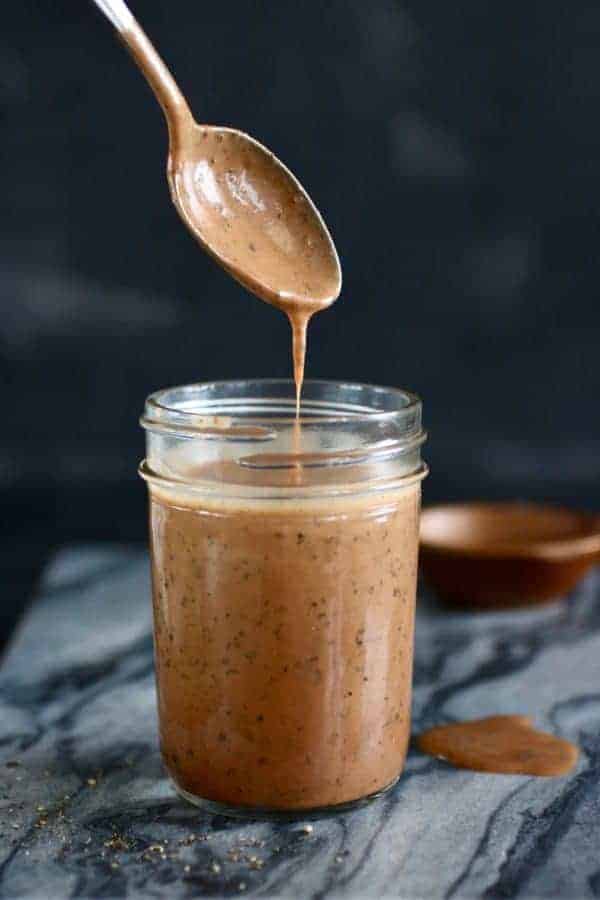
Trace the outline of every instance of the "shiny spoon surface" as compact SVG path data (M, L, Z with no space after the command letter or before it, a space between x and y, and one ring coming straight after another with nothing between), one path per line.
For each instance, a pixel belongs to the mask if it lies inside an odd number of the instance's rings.
M303 363L306 326L312 314L329 306L339 295L341 288L341 268L334 244L322 217L296 178L270 151L250 136L235 129L196 123L185 99L166 66L123 0L93 0L114 26L150 85L165 114L169 133L169 151L167 173L172 199L182 219L203 248L237 280L261 299L283 310L289 317L293 327L295 368Z

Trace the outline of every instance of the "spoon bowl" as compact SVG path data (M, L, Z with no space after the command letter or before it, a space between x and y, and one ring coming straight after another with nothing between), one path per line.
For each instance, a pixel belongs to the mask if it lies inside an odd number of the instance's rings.
M318 211L296 178L268 149L247 134L231 128L198 125L188 122L175 147L171 147L168 166L168 180L173 201L187 227L206 250L239 282L262 299L286 311L293 306L309 315L332 304L341 290L341 270L334 244Z

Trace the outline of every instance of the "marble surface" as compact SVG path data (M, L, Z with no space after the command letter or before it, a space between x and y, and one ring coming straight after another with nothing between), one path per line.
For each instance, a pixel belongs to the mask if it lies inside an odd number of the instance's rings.
M593 573L566 602L537 611L488 615L447 614L425 595L419 597L414 698L415 729L450 720L496 713L522 712L534 715L537 724L578 742L583 752L577 770L564 779L485 775L459 771L411 751L403 778L388 795L364 808L335 817L270 824L259 821L243 823L202 813L176 799L161 769L157 746L147 558L138 552L118 548L77 548L63 552L54 562L0 669L0 896L36 898L183 897L396 897L579 898L600 896L600 572Z

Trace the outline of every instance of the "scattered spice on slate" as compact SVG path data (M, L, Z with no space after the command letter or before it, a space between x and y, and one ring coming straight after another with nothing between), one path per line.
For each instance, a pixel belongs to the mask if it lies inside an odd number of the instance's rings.
M116 852L121 851L126 851L130 849L129 843L123 838L117 834L113 834L110 839L104 842L104 847L108 848ZM87 841L91 841L90 837Z

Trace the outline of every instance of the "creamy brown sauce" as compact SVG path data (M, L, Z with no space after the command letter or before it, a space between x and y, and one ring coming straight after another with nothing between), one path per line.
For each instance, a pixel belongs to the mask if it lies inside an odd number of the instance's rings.
M300 184L269 150L247 135L234 129L198 125L172 77L137 24L120 35L151 86L165 113L169 127L170 143L168 178L173 201L185 223L206 250L235 278L258 297L282 310L290 321L293 338L293 359L298 411L305 364L307 326L312 315L335 301L341 290L341 271L335 247L321 216Z
M570 742L533 728L530 717L514 715L501 715L435 727L418 736L417 745L423 753L440 758L459 768L492 773L544 776L560 776L568 774L577 763L579 752L577 747Z
M342 803L379 791L395 780L402 768L410 733L410 706L420 485L381 495L292 499L286 503L239 499L233 485L228 496L221 481L219 498L151 486L153 585L157 677L162 752L173 779L186 793L227 804L298 809ZM209 464L205 479L215 476L214 464ZM216 478L229 478L233 473L217 471Z

